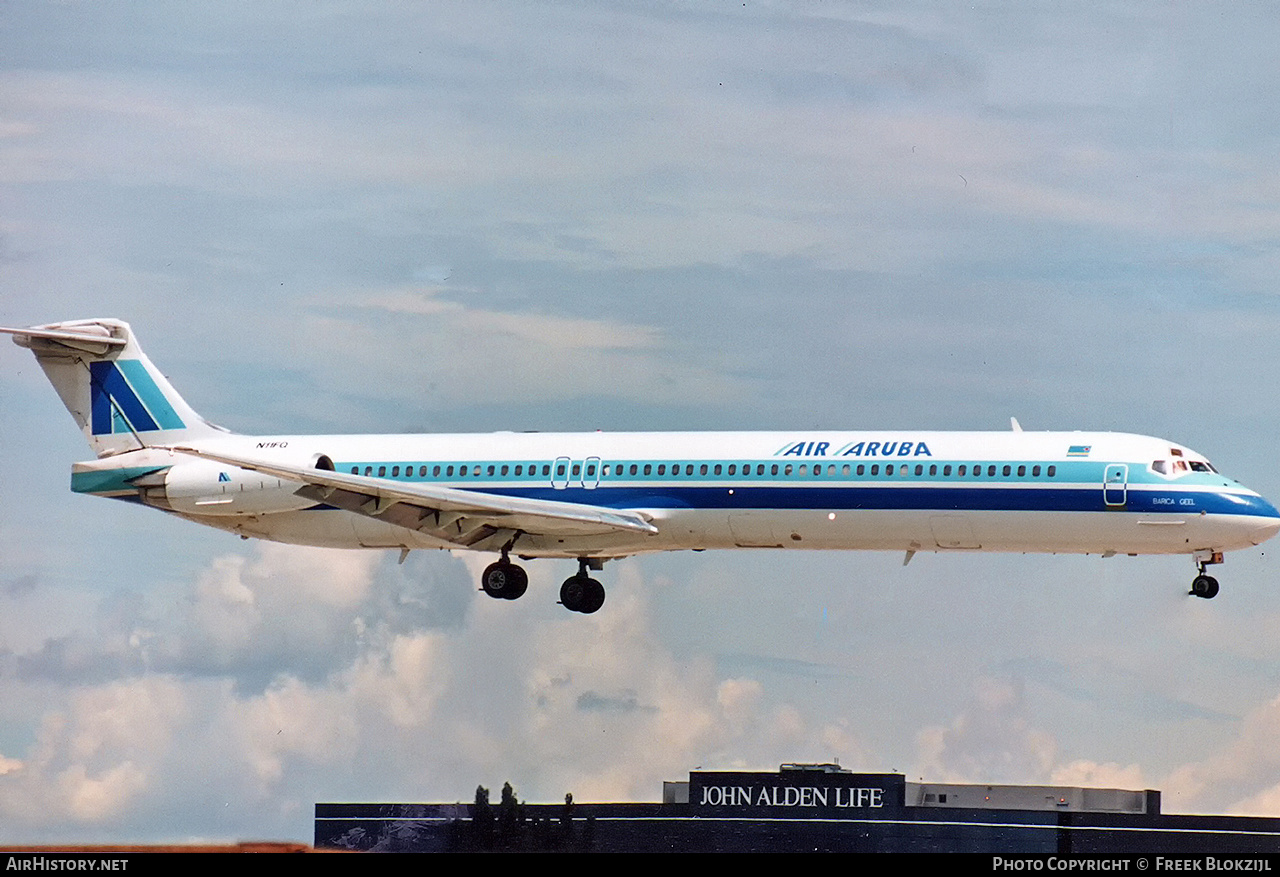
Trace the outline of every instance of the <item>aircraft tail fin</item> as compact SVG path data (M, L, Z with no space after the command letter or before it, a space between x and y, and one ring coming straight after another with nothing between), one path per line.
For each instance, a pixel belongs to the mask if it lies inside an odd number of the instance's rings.
M33 351L37 360L99 458L148 446L161 445L225 433L223 429L205 421L188 405L142 351L128 324L112 318L62 322L27 328L0 328L0 333L12 334L14 342Z

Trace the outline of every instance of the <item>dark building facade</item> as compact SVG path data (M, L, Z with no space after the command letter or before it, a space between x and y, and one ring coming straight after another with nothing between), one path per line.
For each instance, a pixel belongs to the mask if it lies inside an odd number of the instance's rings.
M665 783L663 803L522 804L507 796L501 804L316 804L315 847L373 851L433 851L542 850L620 852L960 852L1002 854L1251 854L1280 852L1280 818L1162 815L1159 791L1063 787L908 783L901 774L850 773L832 765L784 765L777 773L692 771L687 782Z

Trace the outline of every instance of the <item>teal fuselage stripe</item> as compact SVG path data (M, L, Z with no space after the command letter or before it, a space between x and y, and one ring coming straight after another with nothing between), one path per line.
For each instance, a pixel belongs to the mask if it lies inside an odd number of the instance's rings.
M1277 509L1260 496L1204 488L1221 486L1222 477L1211 473L1187 473L1173 483L1148 471L1145 466L1084 461L850 463L851 475L842 475L844 463L818 462L823 474L814 476L812 463L697 461L625 461L607 461L610 475L586 476L592 487L583 486L583 461L575 461L578 471L555 475L557 464L541 462L464 461L399 463L346 461L336 467L339 471L365 473L394 482L419 482L508 496L580 503L618 509L657 508L743 510L761 509L1121 512L1179 515L1207 513L1280 518ZM1103 487L1107 466L1126 465L1128 480ZM657 466L679 467L679 475L656 475ZM447 474L449 467L471 473L465 476ZM517 464L533 474L514 475ZM727 475L728 465L738 466L739 474ZM885 466L894 466L894 475L882 475ZM642 475L645 464L653 468L650 475ZM765 475L755 474L759 465L765 465ZM1055 467L1055 477L1047 476L1048 467ZM864 465L864 474L857 475L857 465ZM630 475L633 463L640 474ZM952 476L941 474L950 465ZM1029 474L1038 465L1040 476ZM1014 475L1021 466L1027 475ZM927 475L932 466L940 474ZM718 464L723 474L712 474ZM700 474L704 464L710 474ZM428 475L418 475L424 465ZM962 465L968 474L957 474ZM694 475L685 474L692 464ZM997 475L987 474L994 465Z
M79 493L107 493L134 490L138 489L131 483L134 479L170 468L169 466L145 466L82 472L72 472L71 491Z

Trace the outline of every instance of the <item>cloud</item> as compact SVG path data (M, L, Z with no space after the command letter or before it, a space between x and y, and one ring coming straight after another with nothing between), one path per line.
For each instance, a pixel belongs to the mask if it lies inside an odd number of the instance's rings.
M1058 744L1053 735L1035 727L1026 716L1022 684L1018 679L983 677L975 682L969 705L949 725L925 727L917 736L919 751L916 772L934 782L1003 782L1042 783L1047 781L1058 752Z
M6 683L28 692L44 689L46 706L27 751L0 751L0 814L23 826L24 836L91 838L108 828L147 837L204 830L305 836L310 802L332 798L453 799L479 783L512 780L529 799L557 799L569 790L580 800L655 799L661 779L682 777L692 765L769 767L788 760L867 761L867 750L847 725L815 717L757 678L718 675L709 659L678 659L657 637L637 564L619 564L606 611L590 617L572 616L546 603L558 582L549 564L532 566L530 594L514 605L475 594L473 579L486 557L438 555L450 584L475 602L463 625L398 626L379 614L370 594L397 584L401 569L371 553L337 553L262 543L248 555L215 557L175 605L180 617L150 629L144 643L149 660L128 666L103 660L120 649L113 630L82 631L73 638L86 653L82 662ZM221 801L238 801L245 821L221 822ZM245 685L245 674L262 665L275 670L259 684ZM111 672L88 674L95 650Z
M1237 814L1280 816L1280 695L1251 710L1227 740L1221 732L1213 735L1220 741L1210 756L1174 769L1164 781L1164 799L1171 810L1186 812L1191 808L1196 812L1223 812Z
M489 404L550 402L594 396L618 398L657 404L698 399L704 404L723 406L744 395L745 383L712 369L674 357L660 332L650 327L608 320L496 311L442 298L438 293L405 290L363 295L367 312L355 315L307 317L303 330L319 349L343 349L349 353L339 361L319 361L320 383L339 394L400 396L416 388L418 398L433 408L456 406L483 397ZM388 361L395 363L396 383L389 385L373 375L385 375ZM335 298L352 298L350 292Z

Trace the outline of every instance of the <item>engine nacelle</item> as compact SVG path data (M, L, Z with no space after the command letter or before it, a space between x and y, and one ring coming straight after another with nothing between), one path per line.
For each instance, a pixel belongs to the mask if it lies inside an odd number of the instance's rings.
M174 511L194 515L227 516L265 514L300 510L316 505L315 501L296 496L294 492L302 486L299 482L289 481L232 466L205 461L192 461L177 463L165 473L163 491L165 504ZM149 502L159 498L152 495L146 497Z

